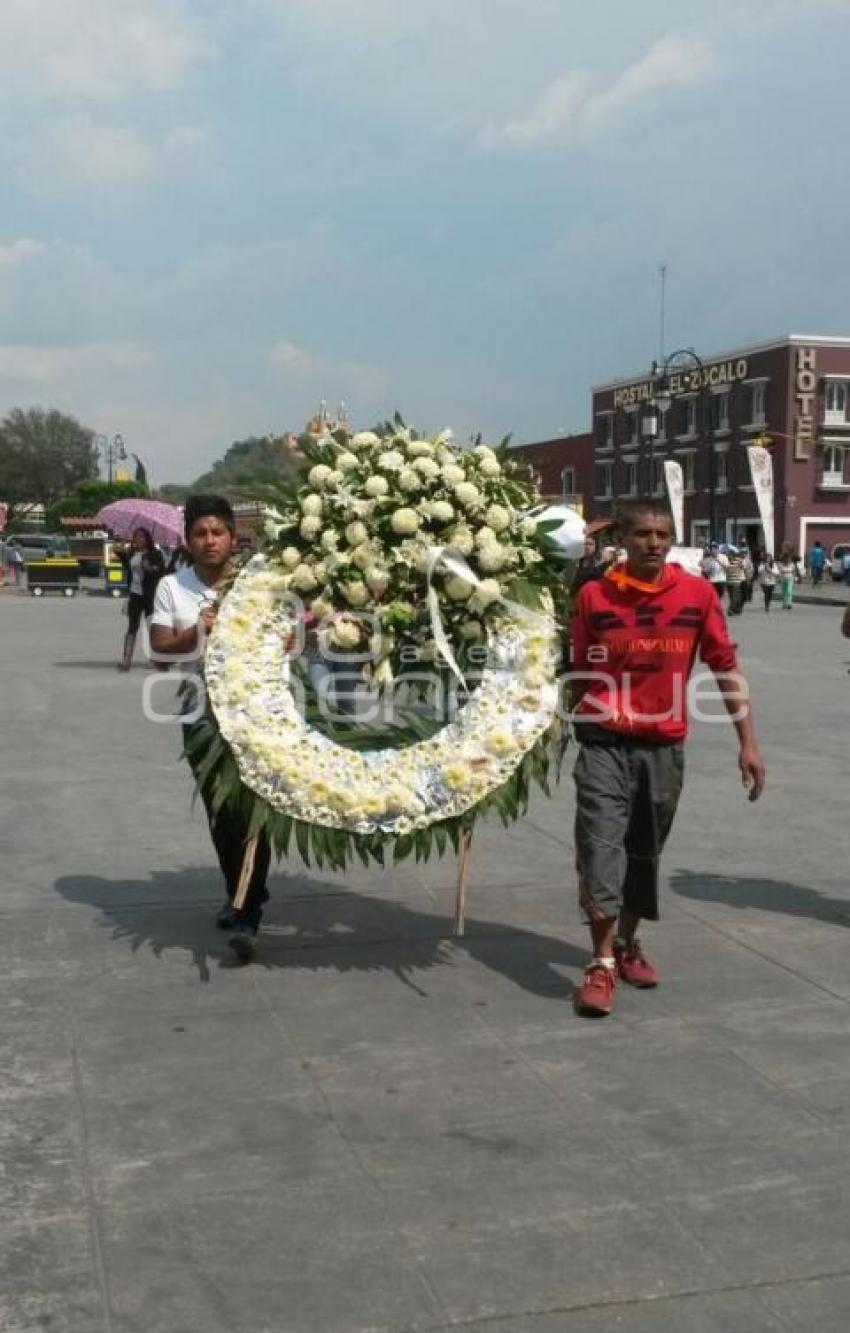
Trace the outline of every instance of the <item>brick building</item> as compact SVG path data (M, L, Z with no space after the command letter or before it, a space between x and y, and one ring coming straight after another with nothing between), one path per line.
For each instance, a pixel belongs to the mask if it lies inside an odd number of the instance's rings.
M762 544L762 532L746 454L747 443L768 442L774 460L775 540L777 550L786 542L804 552L817 537L827 547L850 538L850 338L792 335L701 359L701 368L693 358L672 359L667 378L669 405L658 417L658 437L651 441L646 434L647 408L658 389L650 376L615 380L591 389L592 433L520 447L530 462L539 469L546 491L564 492L557 479L563 475L583 498L587 518L606 517L617 498L644 493L664 494L663 459L678 459L685 477L685 541L701 545L712 533L721 540Z

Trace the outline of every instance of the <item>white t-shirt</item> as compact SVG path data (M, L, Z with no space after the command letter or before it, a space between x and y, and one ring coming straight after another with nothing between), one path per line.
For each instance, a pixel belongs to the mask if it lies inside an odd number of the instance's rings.
M162 578L157 587L151 624L181 631L196 625L203 607L217 604L220 595L217 589L204 584L198 577L193 567L185 566L176 573Z

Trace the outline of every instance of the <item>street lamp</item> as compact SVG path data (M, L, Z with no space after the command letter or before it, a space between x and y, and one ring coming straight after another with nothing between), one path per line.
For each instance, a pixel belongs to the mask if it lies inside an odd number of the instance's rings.
M105 434L97 434L94 438L94 442L97 448L103 453L107 468L107 478L109 486L113 484L114 467L116 462L123 462L128 460L123 437L120 433L116 433L111 441Z

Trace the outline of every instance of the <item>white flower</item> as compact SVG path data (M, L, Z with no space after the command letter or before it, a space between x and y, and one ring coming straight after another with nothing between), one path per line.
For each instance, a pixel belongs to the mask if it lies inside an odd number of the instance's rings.
M520 527L520 533L522 538L527 541L533 539L537 530L537 520L530 517L525 517L521 520Z
M481 444L475 447L472 452L476 456L483 459L488 457L495 458L495 451L489 446Z
M324 464L317 464L308 472L308 481L311 486L317 489L321 489L325 486L327 479L331 477L333 469Z
M373 545L368 542L364 542L352 551L350 557L351 562L356 565L359 569L364 570L375 560L375 551Z
M484 579L473 589L471 604L476 610L483 611L493 603L501 599L502 594L499 582L495 579Z
M314 598L311 603L310 609L317 621L323 620L333 612L333 604L326 595L326 590L323 590L323 594L319 597Z
M467 555L471 554L473 550L473 535L471 530L466 524L458 524L446 534L446 538L450 545L456 549L462 554Z
M465 481L458 484L454 487L454 493L459 502L466 508L470 508L474 507L478 504L480 497L480 493L478 489L474 484Z
M322 521L320 517L312 515L307 515L301 522L299 530L302 536L307 540L313 540L317 538L322 529Z
M427 547L419 540L402 542L398 548L398 554L403 560L414 567L420 574L427 571L429 559Z
M409 443L407 447L407 453L409 458L428 457L433 455L434 451L434 447L428 440L416 440Z
M345 531L346 540L352 548L360 545L368 539L368 532L365 524L359 521L353 521L346 526Z
M437 523L446 523L451 521L455 516L455 512L453 507L448 501L442 500L435 500L430 504L429 511L431 516Z
M387 479L379 475L372 475L367 480L364 487L365 493L371 497L379 497L387 494L389 487Z
M475 544L479 547L484 547L489 545L498 544L495 533L491 527L484 525L477 530L475 537Z
M489 506L485 513L485 518L491 529L496 533L500 533L510 527L511 521L511 514L509 510L503 506L496 504Z
M479 622L475 620L466 620L459 628L460 637L467 641L475 641L481 638L483 633L482 628ZM470 599L470 606L472 606L474 598L474 591L473 595Z
M487 545L479 549L477 558L480 568L487 573L495 572L503 568L509 561L512 552L507 548L496 543Z
M425 478L432 479L440 475L440 466L433 458L424 456L413 459L413 467Z
M469 599L472 591L472 585L464 578L460 576L453 576L444 583L445 591L450 600L455 601L465 601Z
M390 450L379 454L377 461L378 465L388 471L400 471L404 466L404 456L397 450Z
M369 593L365 584L360 581L356 581L342 585L342 592L345 599L352 607L363 607L369 600Z
M368 431L356 433L349 442L351 449L358 450L373 447L379 443L379 438L374 432Z
M296 547L290 546L284 549L281 554L281 561L285 568L292 571L301 561L301 553Z
M324 583L327 578L329 570L327 561L323 560L318 560L313 566L314 575L318 582Z
M309 494L301 498L300 505L302 510L305 515L321 515L323 510L323 503L320 496L313 494Z
M413 509L401 507L394 512L391 519L391 524L393 531L400 535L411 535L417 531L419 526L419 517Z
M487 477L494 477L500 475L502 471L501 465L495 457L485 457L480 460L480 470L483 475Z
M449 462L442 467L441 472L442 478L447 485L455 486L465 480L465 474L464 469L454 462Z
M371 565L366 568L364 578L367 586L374 596L379 597L386 591L389 583L389 573L385 568L379 565Z
M282 529L286 526L285 523L279 522L273 518L267 517L264 522L263 527L264 535L268 541L273 542L277 540Z
M321 546L323 550L329 553L337 551L339 539L337 532L333 528L328 528L323 531L320 541Z
M403 491L414 493L422 489L423 482L418 473L412 469L406 468L401 471L398 478L399 487Z
M307 563L300 563L294 570L292 576L292 585L297 591L307 593L315 589L318 585L318 581L312 568Z
M344 483L345 479L343 473L337 470L331 470L330 474L325 481L325 489L332 490L339 489Z
M344 472L359 465L359 461L354 453L344 450L337 456L336 465L339 470Z
M345 617L341 617L333 623L329 630L329 637L334 646L344 650L350 650L359 646L362 638L362 629L358 622Z

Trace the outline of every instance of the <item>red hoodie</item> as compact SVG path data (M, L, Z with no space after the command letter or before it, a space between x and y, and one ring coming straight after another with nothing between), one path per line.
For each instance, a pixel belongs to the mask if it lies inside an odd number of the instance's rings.
M737 671L736 648L729 639L725 618L715 590L706 580L689 574L677 565L669 564L659 584L635 586L617 570L583 586L577 596L572 631L572 657L576 683L588 685L575 711L576 718L651 742L669 743L683 739L688 730L687 685L697 654L715 673Z

